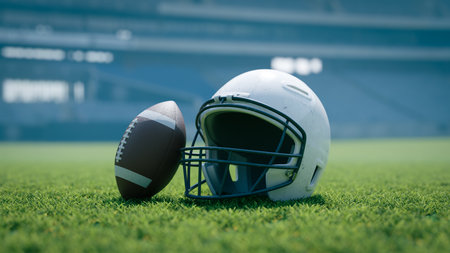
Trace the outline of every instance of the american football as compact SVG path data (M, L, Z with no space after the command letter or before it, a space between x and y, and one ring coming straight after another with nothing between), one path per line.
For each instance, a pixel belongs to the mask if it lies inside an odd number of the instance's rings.
M181 112L177 105L174 101L166 101L155 105L145 110L139 114L131 121L122 138L117 149L115 159L115 175L118 188L123 198L127 199L134 198L149 198L161 191L170 181L176 172L180 158L180 153L179 149L185 146L186 140L186 134L184 120Z

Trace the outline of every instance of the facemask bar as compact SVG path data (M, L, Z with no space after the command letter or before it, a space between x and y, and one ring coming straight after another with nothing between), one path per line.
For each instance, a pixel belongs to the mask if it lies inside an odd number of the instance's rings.
M217 199L246 196L260 194L275 190L288 185L293 182L298 171L301 163L306 141L306 135L302 128L290 118L284 114L271 108L266 105L247 98L237 97L221 97L218 99L212 99L203 104L197 116L196 121L197 131L192 143L192 147L189 147L181 149L183 170L185 183L185 194L187 197L204 199ZM201 121L200 117L205 110L218 107L229 107L239 108L258 113L274 120L281 124L283 129L279 142L275 151L264 151L225 147L214 146L194 147L199 136L205 141L204 135L201 128ZM223 194L222 192L228 168L231 164L234 165L249 166L247 169L258 168L265 169L253 184L248 192L229 194ZM218 193L211 195L202 195L202 185L207 182L203 177L202 167L208 164L223 164L227 166L224 172ZM281 169L292 172L286 181L276 185L262 189L255 190L256 186L260 183L269 169ZM285 138L288 130L298 138L301 144L300 150L297 154L283 153L279 152ZM239 161L230 161L233 154L237 155L253 154L262 155L270 157L269 163L263 163ZM221 152L226 154L227 159L206 157L208 152ZM296 159L296 163L280 164L273 164L277 158L283 158L289 161ZM197 169L197 182L191 186L191 171ZM240 101L245 102L244 104L230 103L225 103L231 99L233 101ZM268 112L257 108L265 108ZM250 106L246 104L251 104L256 106Z

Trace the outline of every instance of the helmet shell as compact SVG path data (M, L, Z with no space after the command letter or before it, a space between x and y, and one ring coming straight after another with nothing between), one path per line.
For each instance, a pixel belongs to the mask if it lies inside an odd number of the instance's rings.
M315 93L301 80L289 74L280 71L267 69L260 69L247 72L239 75L229 81L216 92L212 97L245 97L262 103L288 116L298 124L305 133L306 140L304 153L300 167L293 183L284 187L271 191L267 193L270 199L275 200L288 200L308 197L312 194L323 171L327 163L330 144L330 127L327 115L321 102ZM269 169L266 175L266 186L270 187L286 180L287 172L279 169Z

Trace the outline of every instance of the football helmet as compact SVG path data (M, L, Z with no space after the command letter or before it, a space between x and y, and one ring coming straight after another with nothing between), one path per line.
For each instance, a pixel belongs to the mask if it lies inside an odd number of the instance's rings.
M194 198L216 199L254 195L266 195L272 200L288 200L308 197L312 194L327 163L330 143L330 127L326 112L318 97L304 82L289 74L274 70L264 69L246 72L232 79L219 89L211 98L202 105L196 117L196 133L191 147L183 148L181 163L183 167L185 186L185 195Z

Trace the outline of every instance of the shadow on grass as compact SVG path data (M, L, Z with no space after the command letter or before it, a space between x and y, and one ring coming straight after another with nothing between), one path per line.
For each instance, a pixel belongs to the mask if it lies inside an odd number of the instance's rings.
M315 195L308 198L298 200L284 201L277 201L279 202L272 201L267 197L259 196L217 200L203 200L184 198L179 200L187 207L194 206L203 208L207 210L228 209L254 209L263 207L266 208L274 208L287 206L304 205L324 205L326 200L320 195Z
M304 199L287 201L282 201L276 202L272 201L267 197L261 196L216 200L212 200L192 199L185 197L174 197L161 195L157 195L151 198L143 199L134 199L126 200L119 196L109 199L105 199L104 203L119 205L129 206L161 204L167 204L167 208L174 209L197 207L208 210L233 209L254 209L263 207L266 208L274 208L287 206L304 205L312 206L317 205L323 205L326 203L324 198L319 194Z

